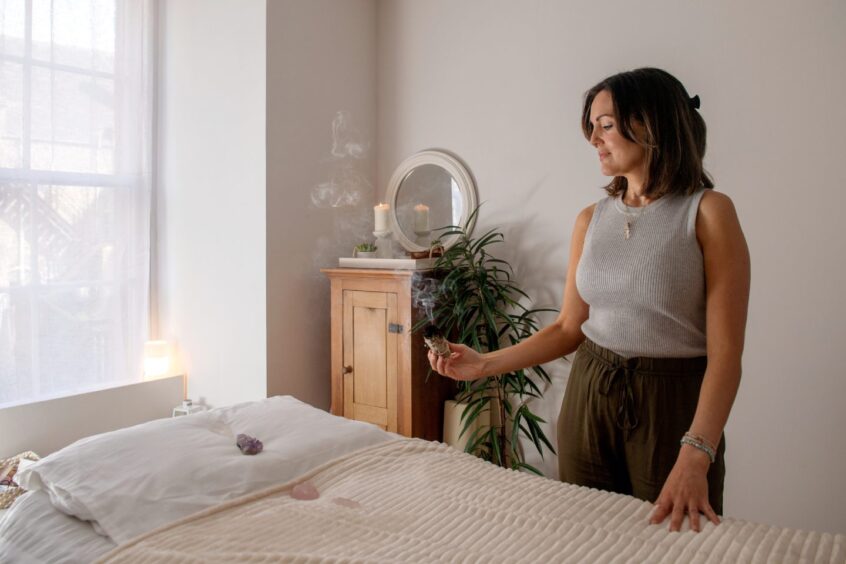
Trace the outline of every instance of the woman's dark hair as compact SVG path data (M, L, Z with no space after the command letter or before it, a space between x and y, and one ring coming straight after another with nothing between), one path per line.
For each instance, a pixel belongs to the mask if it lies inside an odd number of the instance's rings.
M703 167L702 161L706 151L706 125L698 111L699 101L698 96L691 99L680 81L665 71L655 68L641 68L610 76L591 88L585 95L582 119L583 134L590 140L594 127L590 120L591 106L597 94L604 90L609 92L613 102L617 125L623 137L644 147L646 154L647 172L644 181L644 194L652 198L674 193L691 194L700 187L713 188L713 180ZM625 177L615 177L604 189L613 197L623 193L628 185ZM640 139L632 132L635 121L643 126L644 138Z

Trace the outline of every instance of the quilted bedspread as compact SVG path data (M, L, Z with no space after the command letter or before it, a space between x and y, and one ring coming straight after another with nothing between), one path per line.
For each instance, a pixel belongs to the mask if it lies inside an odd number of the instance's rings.
M648 525L651 504L626 496L571 485L499 468L447 446L415 439L390 442L353 453L324 465L290 483L234 500L140 536L106 554L100 562L363 562L690 562L846 562L846 536L794 530L727 518L718 526L708 523L701 532L670 533L665 525Z

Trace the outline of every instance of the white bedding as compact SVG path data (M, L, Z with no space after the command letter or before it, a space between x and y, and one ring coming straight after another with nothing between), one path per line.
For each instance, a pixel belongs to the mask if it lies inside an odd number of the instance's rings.
M96 533L89 523L71 517L55 509L50 503L47 494L43 492L29 492L19 498L0 520L0 562L6 563L35 564L50 563L73 564L88 564L117 546L112 540Z
M232 501L167 526L120 547L103 558L103 563L140 564L165 560L170 564L257 562L380 562L625 563L842 563L846 561L846 538L840 535L807 532L730 519L717 526L707 522L702 532L670 533L665 525L648 525L652 504L628 496L581 487L500 468L441 444L414 439L376 445L326 464L290 483ZM297 496L307 487L319 496Z
M184 417L158 420L81 440L43 459L17 476L22 487L49 495L52 504L64 513L89 521L107 538L120 543L164 524L247 493L285 482L344 453L397 438L371 425L333 416L287 395L221 408ZM264 451L254 456L243 455L234 444L237 433L245 433L260 439L264 445ZM26 520L30 507L21 507L2 520L7 531L13 531L15 540L23 538L17 523L9 522L10 517ZM0 562L6 562L4 555L16 554L17 546L4 536L0 541ZM37 528L31 535L41 537Z
M359 542L365 561L369 550L384 550L388 561L394 544L406 542L409 553L431 561L430 543L437 539L454 537L460 552L471 559L490 552L504 559L505 553L485 543L486 526L511 527L521 523L518 543L539 534L547 557L561 554L595 556L610 562L626 561L620 549L633 550L631 561L643 561L638 555L648 554L655 560L677 561L686 553L696 561L774 561L846 562L845 537L795 531L730 520L699 535L666 533L666 526L646 527L649 504L635 499L505 471L438 444L400 439L371 425L335 417L290 397L277 397L180 418L160 420L83 440L46 458L18 476L25 488L42 490L22 496L0 521L0 562L89 562L117 546L155 529L168 530L174 521L195 522L191 515L216 513L221 503L233 508L233 498L255 497L257 491L300 479L317 468L327 472L314 478L323 495L313 507L318 513L291 513L290 499L264 513L265 542L301 556L307 553L318 559L326 555L322 539L327 535ZM201 547L210 560L227 561L226 553L215 549L224 534L210 536L203 528L197 545L181 545L182 532L170 537L188 562ZM235 446L235 435L244 432L264 441L264 452L255 456L243 456ZM481 518L479 546L463 553L467 532L460 523L471 516ZM222 520L221 531L238 530L248 542L259 529L237 519ZM67 512L97 522L106 536L97 535L91 525L57 512L47 501ZM390 537L385 545L367 545L384 529ZM350 557L347 545L336 543L334 557ZM456 546L438 545L448 560ZM513 553L514 558L535 561L529 552ZM546 537L553 522L560 537ZM377 528L367 528L371 515L379 520ZM342 464L358 466L360 471L352 474ZM353 528L366 525L359 539ZM382 460L366 454L383 452ZM507 504L502 494L512 488ZM167 551L159 560L177 556ZM247 552L257 547L246 541ZM117 562L129 553L117 553Z

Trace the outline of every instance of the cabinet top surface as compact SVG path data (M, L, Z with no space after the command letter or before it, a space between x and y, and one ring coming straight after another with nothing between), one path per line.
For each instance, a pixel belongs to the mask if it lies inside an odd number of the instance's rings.
M325 268L320 271L330 278L353 277L363 277L387 279L406 279L411 278L416 274L427 274L433 272L430 270L409 270L377 269L343 268L340 267L336 268Z

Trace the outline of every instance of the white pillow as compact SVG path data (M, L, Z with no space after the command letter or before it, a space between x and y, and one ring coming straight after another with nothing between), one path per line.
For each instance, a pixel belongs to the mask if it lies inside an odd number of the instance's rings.
M187 416L159 420L83 439L41 460L17 476L25 490L46 490L54 507L68 514L92 522L97 530L119 544L157 527L232 498L289 480L340 455L397 437L372 425L333 416L287 395L216 409ZM265 449L257 455L243 455L235 444L238 433L245 433L262 441Z

